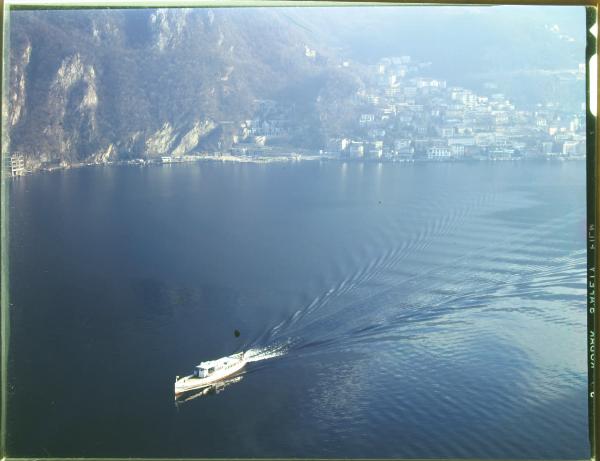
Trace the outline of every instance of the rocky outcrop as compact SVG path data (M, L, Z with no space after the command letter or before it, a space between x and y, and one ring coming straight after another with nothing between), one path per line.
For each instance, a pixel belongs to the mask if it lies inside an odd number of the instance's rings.
M193 126L182 138L180 142L170 155L175 156L180 156L189 152L197 146L201 137L206 135L216 128L216 124L210 120L204 121L197 121Z
M25 107L26 89L26 71L30 61L32 48L30 42L26 41L21 52L17 53L17 57L12 64L10 76L9 99L9 104L10 110L8 114L8 122L11 127L15 126L19 121L23 112Z
M86 64L79 53L64 58L50 87L47 103L47 107L53 112L45 131L46 135L54 139L54 147L57 156L69 160L73 160L72 150L82 147L81 144L90 144L97 136L97 128L96 111L98 104L98 98L96 86L96 73L92 65Z
M167 155L170 151L170 149L176 138L176 134L173 128L169 122L165 122L163 126L158 130L147 138L145 142L145 152L149 157Z
M106 163L115 160L117 156L115 145L111 143L106 149L104 149L93 155L93 159L94 163Z
M158 9L150 17L150 21L153 27L154 33L154 44L161 52L173 48L181 43L183 31L185 30L190 9Z

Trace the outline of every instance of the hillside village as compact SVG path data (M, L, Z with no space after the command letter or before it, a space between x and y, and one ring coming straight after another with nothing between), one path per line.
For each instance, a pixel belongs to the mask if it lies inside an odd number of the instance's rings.
M320 151L321 155L331 158L409 161L416 160L509 159L541 157L577 158L585 155L585 107L578 113L565 112L558 104L553 102L529 108L516 107L504 94L494 92L494 83L485 84L489 96L483 96L465 88L450 86L443 80L419 76L429 63L413 62L410 56L382 59L378 64L369 66L368 86L356 92L354 103L363 109L357 116L353 135L329 138ZM294 129L281 110L275 110L275 102L264 101L260 117L242 123L239 134L230 152L235 156L258 156L272 153L269 144ZM581 66L562 78L585 79L585 65ZM352 66L346 60L341 66Z

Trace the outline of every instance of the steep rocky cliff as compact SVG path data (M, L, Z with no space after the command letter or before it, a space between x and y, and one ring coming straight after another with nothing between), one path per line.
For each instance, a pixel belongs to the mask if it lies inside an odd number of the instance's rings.
M198 149L230 144L236 128L242 121L253 117L259 100L283 101L293 109L290 118L296 126L294 143L307 147L316 147L322 144L317 99L327 82L345 79L360 85L358 78L345 76L325 50L319 49L317 56L307 55L306 48L319 48L301 27L290 22L279 10L193 9L145 9L141 10L17 11L11 13L10 102L8 121L11 132L11 150L23 152L31 168L45 162L107 161L132 157L181 155ZM355 89L351 84L345 94L350 97Z

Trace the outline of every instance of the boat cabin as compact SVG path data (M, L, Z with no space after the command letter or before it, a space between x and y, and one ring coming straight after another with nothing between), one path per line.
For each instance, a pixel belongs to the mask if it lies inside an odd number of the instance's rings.
M230 368L240 361L233 359L230 357L225 357L220 359L211 361L203 362L196 366L194 373L195 378L205 378L211 375L216 371L225 369Z
M206 368L201 365L198 365L194 371L194 376L198 378L204 378L210 375L211 374L215 371L215 367L206 367Z

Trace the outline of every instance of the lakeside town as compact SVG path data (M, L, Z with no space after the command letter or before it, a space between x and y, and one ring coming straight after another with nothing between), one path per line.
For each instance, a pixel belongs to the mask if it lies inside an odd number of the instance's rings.
M225 147L219 142L218 149L199 151L193 150L183 153L116 160L96 160L85 163L51 163L40 166L42 171L107 164L156 165L205 161L221 161L258 163L313 160L341 160L392 162L471 161L542 159L582 159L586 155L585 110L584 102L577 113L567 111L557 102L552 101L532 107L518 107L491 82L484 84L485 96L465 88L448 85L446 81L422 76L431 63L413 61L410 56L382 58L378 63L367 67L366 85L358 90L353 97L352 104L356 114L351 136L329 137L321 149L298 148L286 142L297 128L289 114L290 108L271 100L257 101L255 117L230 128L231 142ZM16 152L6 158L5 171L12 176L21 176L29 173L25 154ZM578 69L565 72L559 78L575 81L585 79L585 64L580 64ZM307 59L315 59L316 52L306 47ZM341 61L339 67L352 69L352 61Z
M427 160L431 161L468 159L481 160L504 160L528 158L576 158L585 156L585 106L582 102L580 113L565 112L557 102L550 102L530 108L518 108L504 94L495 92L496 84L490 83L484 84L489 96L483 96L465 88L448 86L446 81L420 77L421 70L431 63L413 63L408 55L398 58L386 58L370 68L372 85L357 95L371 110L360 114L359 124L363 134L354 138L330 139L326 152L341 157L398 160ZM579 68L561 78L584 80L585 76L585 64L580 64Z

